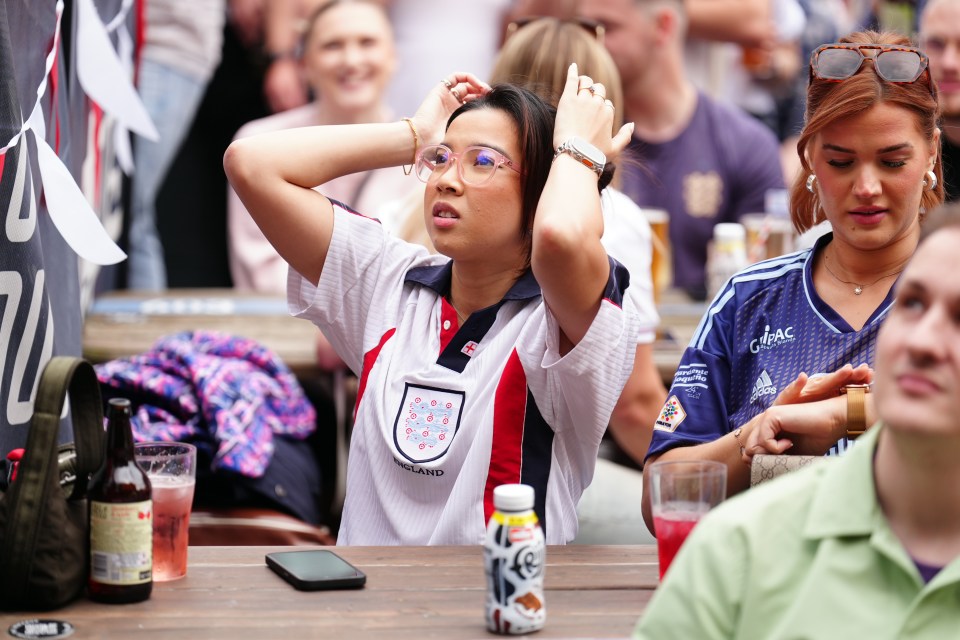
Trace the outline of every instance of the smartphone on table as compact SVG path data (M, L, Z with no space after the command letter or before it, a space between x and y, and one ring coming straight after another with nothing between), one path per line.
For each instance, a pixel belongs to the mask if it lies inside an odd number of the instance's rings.
M314 549L268 553L265 558L267 566L289 583L299 590L311 591L316 590L358 588L364 586L366 578L365 574L331 551Z

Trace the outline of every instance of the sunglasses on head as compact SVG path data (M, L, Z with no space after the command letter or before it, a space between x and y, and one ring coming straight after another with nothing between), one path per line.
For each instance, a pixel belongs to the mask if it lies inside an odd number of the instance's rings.
M835 43L819 46L812 54L810 64L810 77L833 82L838 82L851 78L859 72L865 60L871 59L876 74L885 81L896 84L908 84L916 82L927 68L929 63L928 57L916 47L896 45L873 44ZM927 83L933 96L933 88L928 78Z
M558 19L559 22L564 23L574 24L582 28L592 34L599 43L603 44L605 35L605 28L603 24L597 21L581 17L574 17L567 19ZM505 39L509 39L512 35L525 26L531 23L545 18L547 16L526 16L515 20L509 23L506 29L506 35Z

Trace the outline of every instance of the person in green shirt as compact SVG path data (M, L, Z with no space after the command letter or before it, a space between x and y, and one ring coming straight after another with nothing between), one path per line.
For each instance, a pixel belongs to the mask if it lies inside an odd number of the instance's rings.
M719 506L698 524L676 558L635 630L635 639L794 638L960 638L960 322L960 280L952 275L960 271L960 204L936 209L923 227L920 244L896 286L896 300L877 337L874 405L880 420L846 455L761 485Z

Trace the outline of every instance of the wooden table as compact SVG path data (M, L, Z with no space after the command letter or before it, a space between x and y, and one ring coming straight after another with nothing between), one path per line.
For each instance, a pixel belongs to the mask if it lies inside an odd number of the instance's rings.
M309 321L290 317L284 297L211 288L207 289L176 289L156 294L126 291L111 292L98 298L86 316L83 331L83 356L92 362L98 363L142 353L148 350L158 338L181 331L200 330L215 330L249 338L262 344L278 355L297 376L318 375L315 348L318 331Z
M322 374L316 365L315 346L317 330L309 321L289 317L285 298L220 289L174 289L164 293L151 295L140 292L111 292L98 298L85 318L83 334L83 356L92 362L98 363L146 352L158 338L176 332L202 329L222 331L250 338L273 350L298 376L304 377ZM665 384L669 387L681 356L705 309L705 304L691 302L680 292L667 291L658 310L661 316L661 336L654 345L654 361Z
M653 346L653 358L664 384L669 388L684 351L691 339L707 307L705 303L692 301L681 291L671 290L666 292L657 309L660 316L660 325L657 339Z
M188 575L179 581L155 584L150 600L132 605L102 605L83 599L54 612L0 614L0 634L17 621L32 618L64 620L76 627L72 638L123 639L134 638L219 639L330 638L349 640L370 638L413 639L493 638L485 629L483 613L485 584L480 546L454 547L342 547L334 550L367 574L367 587L357 590L297 592L264 565L264 553L292 547L190 547ZM655 546L567 546L548 547L545 602L548 610L546 627L531 638L627 638L659 582Z
M312 380L329 379L336 415L334 444L337 461L329 509L335 519L341 507L345 489L347 428L350 408L350 377L341 370L330 372L319 368L315 354L319 330L308 321L290 316L285 297L239 291L232 289L205 288L201 289L174 289L157 293L114 291L98 297L84 319L82 348L84 358L95 364L128 357L148 351L159 338L184 331L211 330L249 338L273 351L303 383Z

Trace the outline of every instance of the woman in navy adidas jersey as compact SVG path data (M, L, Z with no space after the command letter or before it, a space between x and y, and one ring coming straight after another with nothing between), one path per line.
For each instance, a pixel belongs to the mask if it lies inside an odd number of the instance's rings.
M613 135L614 110L603 88L571 66L556 113L536 95L508 84L492 88L468 73L455 73L439 82L413 117L396 123L306 128L238 140L229 147L224 162L231 183L262 231L289 264L288 297L292 313L317 323L347 364L360 376L339 544L479 544L482 540L495 485L519 481L535 487L536 509L550 543L565 543L576 535L576 503L592 476L599 443L616 400L630 372L640 323L632 302L623 296L629 275L603 251L599 190L610 179L603 154L616 155L625 147L633 128L627 125ZM426 184L423 215L438 256L387 235L378 223L310 188L351 172L409 164ZM438 36L438 55L456 40Z
M728 493L737 493L749 485L749 463L755 453L822 455L843 450L851 436L873 420L871 395L862 386L871 382L876 334L893 301L891 288L917 246L923 213L943 201L937 97L924 54L896 33L859 32L816 50L811 58L805 125L797 145L802 167L791 191L791 217L800 233L827 219L833 229L807 250L758 263L735 275L715 297L684 354L653 435L647 460L709 459L724 462L728 468ZM648 495L644 492L644 515L652 531Z

